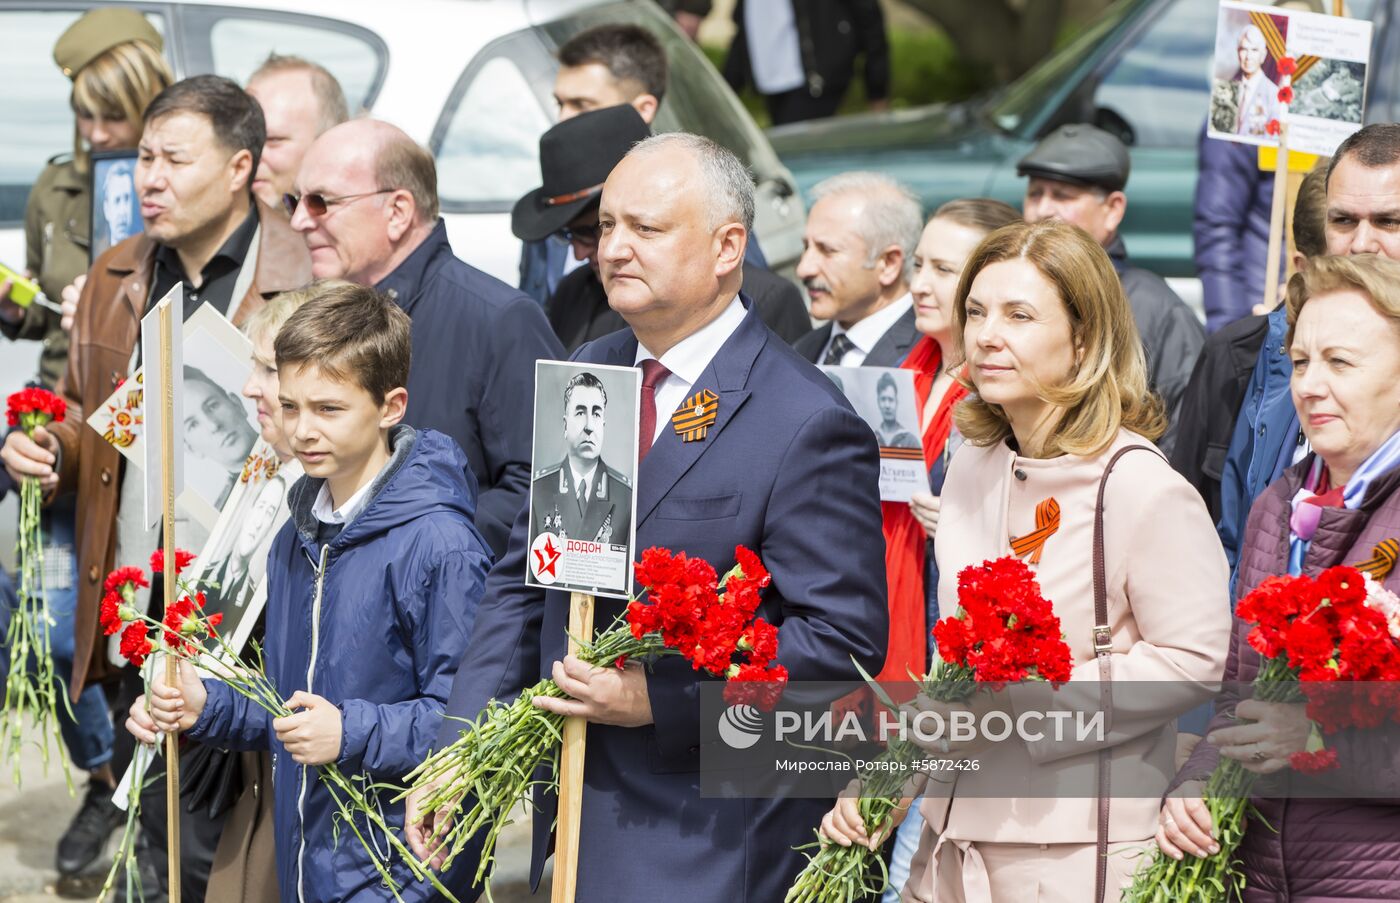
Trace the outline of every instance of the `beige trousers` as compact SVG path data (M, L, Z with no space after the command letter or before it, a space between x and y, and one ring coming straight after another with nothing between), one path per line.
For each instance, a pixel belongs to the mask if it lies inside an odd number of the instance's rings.
M901 899L903 903L1091 903L1095 884L1097 847L1094 843L1025 844L974 842L942 840L926 828ZM1106 903L1120 903L1122 890L1129 886L1139 856L1150 843L1146 840L1108 844Z

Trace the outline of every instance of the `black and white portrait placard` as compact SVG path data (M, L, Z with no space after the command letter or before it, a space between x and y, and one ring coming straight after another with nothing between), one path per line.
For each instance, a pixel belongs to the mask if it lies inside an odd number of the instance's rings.
M530 550L526 584L624 599L630 595L634 545L641 373L635 368L568 362L538 361L536 375L529 523Z

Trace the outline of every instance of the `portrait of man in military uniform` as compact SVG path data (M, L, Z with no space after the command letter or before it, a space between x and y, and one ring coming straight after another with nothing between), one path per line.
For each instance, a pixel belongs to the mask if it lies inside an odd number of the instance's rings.
M531 512L532 521L531 538L546 532L565 538L594 542L626 544L629 539L632 510L631 483L627 476L603 462L602 455L606 429L607 393L601 379L585 370L573 375L564 386L562 423L566 454L560 463L537 469L533 476Z

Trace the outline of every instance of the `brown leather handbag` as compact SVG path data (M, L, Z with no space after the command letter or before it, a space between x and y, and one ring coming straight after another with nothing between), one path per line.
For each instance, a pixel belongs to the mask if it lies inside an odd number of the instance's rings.
M1093 539L1093 584L1095 615L1093 641L1096 659L1099 665L1101 703L1105 714L1105 731L1111 731L1113 720L1112 673L1111 664L1112 639L1108 616L1104 535L1104 500L1108 478L1119 459L1128 452L1142 450L1161 455L1156 449L1145 445L1131 445L1118 450L1109 460L1100 482L1097 495ZM1111 755L1109 749L1101 749L1098 754L1098 779L1097 852L1094 903L1103 903L1107 880L1107 853L1109 832Z

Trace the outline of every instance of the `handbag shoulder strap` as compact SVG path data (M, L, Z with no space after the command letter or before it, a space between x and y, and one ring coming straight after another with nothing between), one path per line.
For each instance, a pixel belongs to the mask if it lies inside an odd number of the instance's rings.
M1093 639L1095 655L1099 668L1101 701L1105 717L1105 730L1112 730L1113 712L1111 654L1112 638L1108 615L1104 534L1104 504L1108 478L1118 461L1127 453L1138 450L1161 454L1150 446L1135 444L1120 449L1109 459L1099 484L1094 514L1093 549L1093 572L1094 616ZM1107 855L1110 809L1110 752L1103 748L1098 755L1098 796L1096 877L1094 903L1103 903L1107 882Z

